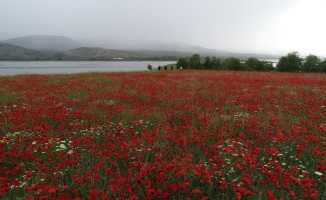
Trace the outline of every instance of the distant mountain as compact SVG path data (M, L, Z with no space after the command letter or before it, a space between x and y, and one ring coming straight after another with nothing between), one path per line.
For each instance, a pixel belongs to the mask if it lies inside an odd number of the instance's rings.
M202 56L232 57L246 58L251 57L264 58L277 58L280 56L274 55L261 54L243 53L237 53L225 50L220 50L210 49L194 45L176 42L145 41L123 40L108 38L103 38L101 39L85 39L77 41L83 46L92 47L98 47L106 49L115 49L133 51L145 51L150 52L148 51L163 52L178 52L178 55L186 56L190 54L194 54L196 53Z
M279 56L262 54L252 54L238 53L222 50L216 50L188 44L175 42L142 41L130 40L121 40L112 38L102 39L86 39L77 41L63 36L56 36L34 35L32 36L20 37L2 41L2 59L6 58L11 59L23 59L64 60L72 60L77 59L81 60L94 59L100 59L104 60L114 58L143 59L149 58L168 59L175 60L181 57L190 56L196 53L202 56L231 57L246 58L250 57L265 58L276 58ZM15 46L7 46L10 44Z
M195 53L209 55L207 54L227 53L231 53L233 52L222 50L214 50L194 45L176 42L149 41L123 40L108 38L104 38L100 39L83 39L78 41L82 46L93 47L98 47L108 49L132 50L136 50L159 51L172 51L176 52Z
M231 53L230 51L216 50L206 48L194 45L187 44L183 43L175 42L154 42L152 43L148 43L141 46L140 49L152 50L159 51L157 50L164 51L171 51L186 52L190 53L207 54L214 54L216 55L218 53Z
M6 43L30 49L45 50L59 51L63 51L80 47L79 43L76 41L70 38L62 36L56 36L36 35L31 35L33 36L20 37L14 38L7 40L2 41L2 43Z
M34 60L41 59L45 59L51 57L53 57L54 53L55 52L36 50L28 49L26 48L13 45L4 43L0 43L0 59L2 59L7 60L5 59L11 60L30 59Z
M55 51L41 50L29 49L22 47L5 43L0 43L0 60L110 60L118 58L129 59L129 60L138 59L142 60L145 59L171 60L175 60L180 57L191 56L191 54L187 53L168 51L157 51L135 50L122 50L108 49L98 48L82 47L61 52Z

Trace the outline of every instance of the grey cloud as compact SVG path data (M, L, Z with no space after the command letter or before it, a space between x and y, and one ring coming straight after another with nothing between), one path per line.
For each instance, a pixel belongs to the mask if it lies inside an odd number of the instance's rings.
M7 39L15 37L38 34L51 35L60 35L77 39L102 38L131 41L153 40L182 42L217 49L225 49L235 51L269 52L278 50L274 46L274 37L278 32L278 17L304 0L228 0L120 0L58 0L54 1L46 0L31 0L27 1L15 0L0 0L1 5L0 12L0 22L2 26L0 33L0 39Z

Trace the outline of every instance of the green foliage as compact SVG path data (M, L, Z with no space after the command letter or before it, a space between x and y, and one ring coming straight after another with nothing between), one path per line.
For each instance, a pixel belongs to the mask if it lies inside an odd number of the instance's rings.
M264 65L264 69L267 69L267 71L275 71L275 68L274 68L272 63L265 62Z
M320 63L320 66L322 70L322 72L326 73L326 59L324 60Z
M178 69L177 65L175 64L167 64L169 65L165 65L167 66L167 70L171 70Z
M177 67L178 69L182 68L185 69L189 69L189 58L187 57L182 57L184 58L180 58L177 62Z
M222 68L221 60L218 58L214 56L215 57L212 57L211 61L212 69L217 70L221 70Z
M269 63L265 61L261 61L254 57L252 57L248 58L245 62L245 65L249 67L249 69L253 70L254 71L272 71L273 69L273 67Z
M0 104L5 105L9 103L15 103L18 99L19 97L17 93L15 92L9 92L11 93L6 93L1 95L0 98Z
M321 59L318 57L314 55L311 54L309 55L305 58L305 61L302 66L301 71L304 72L317 72L315 73L321 72L323 71L323 67L321 63Z
M194 54L190 57L184 57L179 59L176 64L178 69L179 69L182 67L183 69L187 69L210 70L221 70L222 68L222 64L220 59L216 57L212 57L208 56L205 57L203 63L199 54Z
M298 52L291 52L286 55L288 56L282 56L279 61L276 67L277 71L282 72L299 72L300 70L302 59L299 57Z
M190 69L203 69L203 67L201 63L201 59L199 54L193 54L189 59L189 63Z
M253 71L253 69L249 67L249 66L244 63L242 63L241 66L241 70L244 71Z
M227 70L233 70L237 71L238 70L242 70L243 68L243 67L241 63L240 59L233 57L229 58L228 58L224 60L224 68Z
M254 57L250 57L243 62L238 58L232 57L226 58L222 62L220 58L207 56L202 59L199 54L194 54L190 57L183 57L178 60L176 65L179 70L182 66L183 69L210 70L216 70L255 71L274 71L276 70L280 72L316 72L314 73L326 72L326 59L322 61L318 56L312 55L307 56L304 60L299 57L298 52L293 51L284 56L281 57L275 69L271 63L267 61L262 61Z
M153 69L152 65L148 64L147 68L148 70L152 70Z
M213 62L212 64L212 59L208 56L206 56L204 60L203 67L205 69L212 69L213 65L212 66Z

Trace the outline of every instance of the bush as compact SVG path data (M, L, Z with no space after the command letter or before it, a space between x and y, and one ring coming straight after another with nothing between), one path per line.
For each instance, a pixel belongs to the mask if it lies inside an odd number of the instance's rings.
M288 53L287 56L282 56L279 61L276 67L277 71L282 72L299 72L302 64L302 59L299 57L298 52L290 52L292 53Z

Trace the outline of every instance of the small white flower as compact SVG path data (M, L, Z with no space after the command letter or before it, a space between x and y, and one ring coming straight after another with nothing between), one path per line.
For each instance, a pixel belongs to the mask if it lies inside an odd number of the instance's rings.
M324 175L320 172L316 171L315 174L320 176Z
M28 182L24 182L18 187L22 187L26 185L27 183Z

